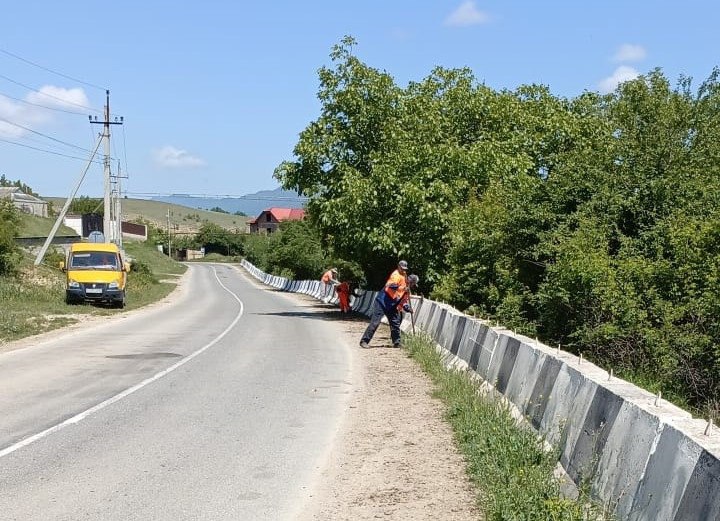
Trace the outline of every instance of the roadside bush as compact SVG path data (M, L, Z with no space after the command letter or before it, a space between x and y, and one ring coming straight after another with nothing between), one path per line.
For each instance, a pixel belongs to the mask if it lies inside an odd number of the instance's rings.
M128 276L128 286L134 289L148 286L156 284L159 282L148 264L140 260L134 259L131 264L131 270Z
M52 248L47 251L43 260L43 264L49 267L54 269L58 269L61 262L65 261L65 254L63 250L59 250L56 248Z
M303 280L315 279L320 277L325 267L326 261L321 242L319 232L308 221L292 221L281 224L280 229L268 237L268 248L266 254L267 271L276 274L284 271L288 278Z
M19 230L20 218L17 210L9 200L0 200L0 275L15 273L17 269L21 259L20 251L14 240Z

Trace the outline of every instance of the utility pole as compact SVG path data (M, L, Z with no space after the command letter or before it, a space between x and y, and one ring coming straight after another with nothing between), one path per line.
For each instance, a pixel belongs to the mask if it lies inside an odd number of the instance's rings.
M167 226L168 246L168 257L171 257L171 237L170 232L171 234L170 223L170 209L168 206L167 213Z
M109 90L106 90L106 103L104 113L104 121L93 121L90 116L90 123L99 124L103 124L103 131L102 135L104 150L104 204L103 231L106 238L106 242L112 242L119 244L120 238L116 235L117 231L112 227L113 215L113 206L111 202L111 180L110 157L110 125L119 125L123 124L123 117L117 118L113 121L110 121L110 113ZM117 220L121 217L116 215L113 217Z
M122 250L122 203L121 205L122 195L121 180L128 177L121 174L121 167L120 162L118 159L117 172L118 172L116 176L112 176L113 184L111 191L112 197L112 201L113 213L115 225L114 229L117 237L117 244Z

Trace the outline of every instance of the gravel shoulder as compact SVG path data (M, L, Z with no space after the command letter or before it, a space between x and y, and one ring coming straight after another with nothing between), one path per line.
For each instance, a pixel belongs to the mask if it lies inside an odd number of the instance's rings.
M371 343L372 349L355 348L353 392L345 420L320 472L314 489L309 492L306 505L299 519L303 521L384 519L391 520L479 520L482 516L476 505L476 494L466 475L464 461L455 447L451 428L443 419L444 405L432 396L432 383L405 351L391 348L388 326L381 325ZM350 318L337 318L348 345L356 346L367 323L366 317L356 315ZM297 296L309 302L317 302L304 296Z

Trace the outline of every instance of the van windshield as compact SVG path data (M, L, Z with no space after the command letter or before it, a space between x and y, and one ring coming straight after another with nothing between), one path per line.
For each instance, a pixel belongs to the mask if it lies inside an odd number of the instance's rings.
M119 265L117 255L110 252L105 252L86 251L82 252L77 252L72 254L70 259L69 266L73 270L96 269L119 270Z

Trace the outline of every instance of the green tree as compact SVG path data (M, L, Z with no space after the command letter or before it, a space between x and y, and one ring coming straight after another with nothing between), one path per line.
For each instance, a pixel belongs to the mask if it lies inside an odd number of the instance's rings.
M0 275L13 274L16 270L20 260L20 256L19 249L14 240L18 232L20 223L20 217L17 210L9 200L5 199L0 199Z
M268 245L265 257L265 270L271 273L281 274L291 279L304 280L317 279L326 267L326 260L321 243L319 231L308 221L289 221L281 224L277 232L267 236Z
M194 243L205 248L206 253L217 253L230 256L242 255L244 251L244 243L245 239L244 234L229 231L217 224L206 222L200 228L194 239Z
M73 199L69 208L70 213L85 215L83 214L91 214L104 215L104 209L103 200L98 198L91 198L87 196L81 196L81 197Z

